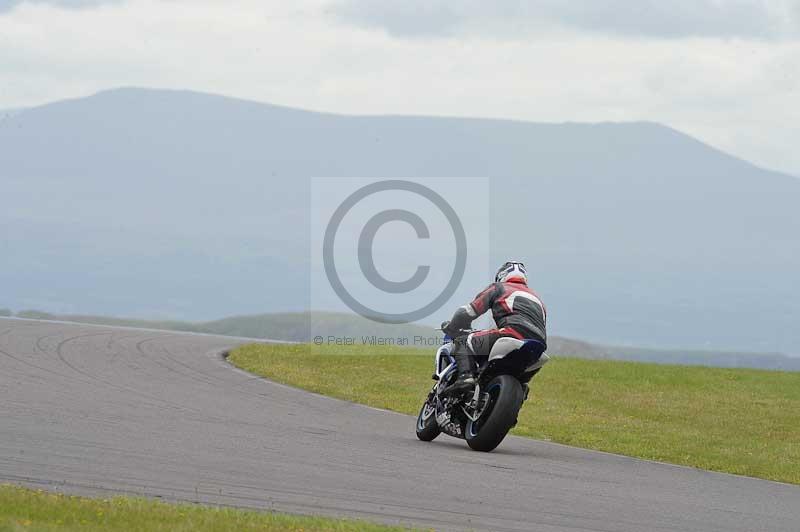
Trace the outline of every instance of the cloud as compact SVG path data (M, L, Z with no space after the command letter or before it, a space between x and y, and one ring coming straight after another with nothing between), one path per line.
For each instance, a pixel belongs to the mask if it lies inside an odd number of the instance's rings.
M554 18L579 29L606 31L612 33L666 38L687 37L716 37L773 38L793 33L796 37L799 28L793 12L787 9L798 2L739 0L681 0L669 2L654 0L639 0L633 3L622 0L607 0L599 2L588 2L584 4L547 2Z
M366 0L346 0L331 7L330 12L345 21L368 28L373 27L384 29L391 35L412 37L419 36L432 36L448 34L462 26L470 15L477 15L480 10L479 5L471 6L469 0L462 5L470 5L470 9L453 9L452 3L435 1L428 2L411 0L407 2L373 2Z
M459 34L482 34L503 38L528 37L554 25L575 30L627 36L665 38L700 37L732 37L766 39L800 38L800 0L675 0L668 2L661 0L536 0L528 2L513 0L496 0L492 2L465 0L457 4L444 0L341 0L329 9L339 19L362 27L382 29L392 35L406 37L438 37Z
M104 4L114 3L118 3L124 0L0 0L0 13L9 12L19 5L26 3L30 3L47 4L53 6L71 9L76 9L89 8Z

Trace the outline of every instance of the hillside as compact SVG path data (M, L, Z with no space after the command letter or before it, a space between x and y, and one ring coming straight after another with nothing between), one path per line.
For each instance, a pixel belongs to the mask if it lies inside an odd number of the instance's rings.
M767 171L715 150L673 129L653 123L543 124L484 119L380 116L364 117L317 113L191 92L123 89L24 110L0 122L3 197L0 281L5 303L17 308L46 308L65 313L159 316L196 321L222 315L309 310L309 177L314 176L489 176L492 184L490 210L493 263L517 256L527 262L536 287L549 305L554 334L607 344L800 354L800 209L800 179Z
M415 325L397 325L377 324L357 316L337 313L282 313L236 316L205 322L162 321L79 315L56 315L40 311L30 310L17 313L18 318L62 321L215 334L230 336L284 340L294 342L312 342L316 336L321 336L325 344L335 343L335 339L350 337L355 345L375 343L377 337L389 340L403 338L408 339L407 347L426 348L431 354L440 338L440 333L432 328ZM800 358L776 354L672 350L606 346L557 336L550 336L548 352L555 355L591 359L601 359L717 367L744 368L791 371L800 371Z
M205 322L194 322L170 320L147 320L88 315L59 315L33 310L16 312L16 318L58 321L181 331L243 337L282 340L296 342L310 342L315 336L332 337L356 337L361 344L361 336L392 338L422 336L433 336L437 338L441 335L432 328L413 325L400 325L378 324L357 316L333 313L277 313L229 317Z

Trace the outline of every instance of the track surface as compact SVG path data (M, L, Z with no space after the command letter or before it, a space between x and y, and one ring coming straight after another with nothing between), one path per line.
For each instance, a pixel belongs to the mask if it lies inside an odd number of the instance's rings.
M798 531L800 527L800 487L665 465L518 438L508 438L495 453L481 454L469 451L464 443L444 436L430 444L415 440L412 418L318 396L256 378L231 367L219 357L221 350L245 342L241 339L117 328L0 319L0 481L86 494L120 492L208 503L350 517L444 529L568 531Z

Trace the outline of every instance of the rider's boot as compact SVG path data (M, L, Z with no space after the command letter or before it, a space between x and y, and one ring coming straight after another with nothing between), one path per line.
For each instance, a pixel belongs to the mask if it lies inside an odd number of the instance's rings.
M457 379L447 390L450 393L456 393L470 390L474 388L476 381L473 362L472 358L468 352L465 345L454 354L456 361L458 374Z

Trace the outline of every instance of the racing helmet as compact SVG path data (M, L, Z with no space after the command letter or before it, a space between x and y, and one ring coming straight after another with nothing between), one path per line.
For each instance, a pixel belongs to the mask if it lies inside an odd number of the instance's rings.
M497 271L495 278L495 282L508 282L512 280L519 281L527 284L527 275L525 267L523 263L518 261L507 261Z

